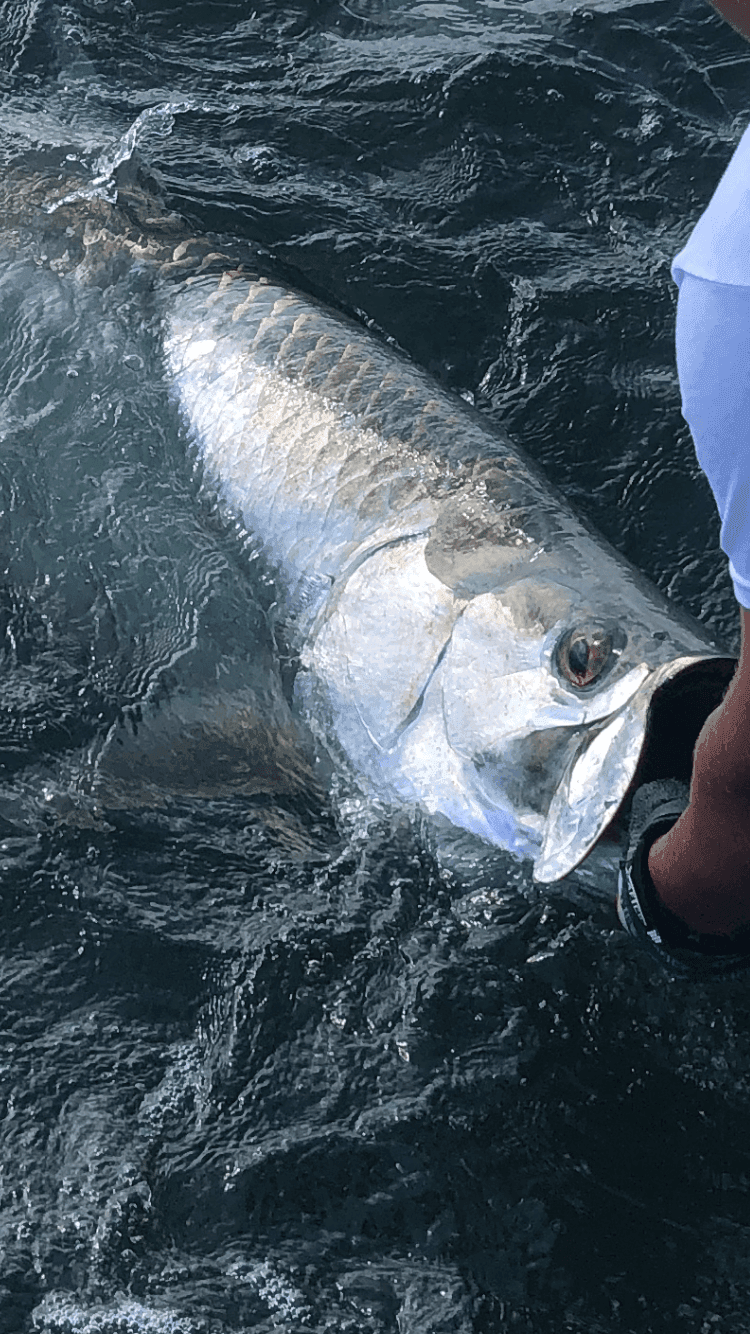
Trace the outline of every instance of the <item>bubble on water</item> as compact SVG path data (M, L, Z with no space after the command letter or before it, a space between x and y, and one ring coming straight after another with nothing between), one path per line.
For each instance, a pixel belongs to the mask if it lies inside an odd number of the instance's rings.
M32 1327L36 1334L206 1334L207 1325L204 1320L187 1317L170 1308L159 1310L127 1297L119 1297L109 1304L85 1307L65 1294L51 1293L32 1313Z

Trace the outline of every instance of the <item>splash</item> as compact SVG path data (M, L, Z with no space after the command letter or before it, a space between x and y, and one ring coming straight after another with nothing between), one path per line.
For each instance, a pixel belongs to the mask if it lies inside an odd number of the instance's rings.
M117 142L103 151L95 163L95 175L91 181L45 207L46 213L53 213L61 206L82 201L101 199L113 205L117 203L120 169L131 163L136 163L146 149L156 141L167 139L173 131L176 116L196 109L190 99L161 103L144 109Z

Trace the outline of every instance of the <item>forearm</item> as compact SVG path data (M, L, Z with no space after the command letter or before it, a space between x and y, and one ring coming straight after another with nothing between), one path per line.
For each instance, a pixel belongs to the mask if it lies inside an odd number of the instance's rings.
M649 855L649 871L660 898L674 913L698 931L727 934L750 923L750 612L741 608L742 646L737 670L722 705L710 715L699 736L695 747L689 807L669 832L655 843Z

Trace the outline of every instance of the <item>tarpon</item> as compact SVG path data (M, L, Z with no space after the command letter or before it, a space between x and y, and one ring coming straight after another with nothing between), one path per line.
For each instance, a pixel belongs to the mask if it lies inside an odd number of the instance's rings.
M169 381L208 474L226 504L260 540L276 581L279 613L294 637L299 664L294 687L296 704L325 747L377 798L421 809L533 863L537 881L557 881L584 860L643 770L646 737L671 691L681 704L661 710L672 730L650 748L658 770L687 777L696 732L725 688L732 666L696 623L676 612L647 580L581 522L520 450L477 411L359 325L301 295L235 270L163 283L165 359Z
M357 323L303 296L242 271L235 242L230 257L209 238L189 238L175 215L165 213L129 158L104 185L84 183L60 196L60 183L38 176L0 181L0 209L16 240L61 274L74 272L82 282L108 283L126 262L150 272L162 306L165 373L213 486L259 542L276 579L276 614L296 655L295 704L324 749L375 798L412 807L533 862L535 879L548 883L564 876L584 859L642 778L689 775L693 743L704 720L719 701L734 666L693 619L685 616L579 518L521 450L485 417ZM104 744L110 771L117 755L133 760L122 734ZM196 724L188 734L201 747L204 730ZM228 717L219 730L226 743Z

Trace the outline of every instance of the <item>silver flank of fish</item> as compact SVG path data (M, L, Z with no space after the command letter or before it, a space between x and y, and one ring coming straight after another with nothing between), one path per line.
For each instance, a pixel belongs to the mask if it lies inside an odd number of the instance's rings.
M296 631L300 662L295 689L300 708L331 752L346 760L364 787L381 799L415 806L533 862L535 878L545 883L563 877L585 857L621 803L639 763L651 700L659 686L694 663L719 656L698 625L678 616L654 588L581 522L509 439L402 356L349 320L279 286L227 272L166 285L165 350L174 391L209 474L225 501L259 540L276 575L283 612Z

